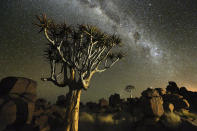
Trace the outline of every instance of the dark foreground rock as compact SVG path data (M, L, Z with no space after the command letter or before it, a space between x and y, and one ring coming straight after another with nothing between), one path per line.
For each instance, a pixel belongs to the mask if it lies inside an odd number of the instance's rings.
M0 85L0 130L2 130L6 128L9 124L9 128L14 128L12 129L18 130L27 124L30 124L32 120L35 104L34 105L36 98L36 87L37 85L35 81L26 78L18 77L8 77L6 78L1 80Z

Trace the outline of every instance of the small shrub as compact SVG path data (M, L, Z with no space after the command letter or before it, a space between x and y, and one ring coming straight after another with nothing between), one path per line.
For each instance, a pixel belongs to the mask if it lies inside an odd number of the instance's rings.
M108 115L99 115L97 118L100 123L113 124L114 122L113 117L114 116L110 114Z
M181 122L181 120L180 116L172 112L168 112L170 113L165 113L164 116L161 121L166 127L173 128L177 128Z
M181 111L180 111L176 113L182 117L188 118L197 119L197 115L193 113L192 113L187 110L182 109Z
M81 122L85 122L94 123L95 121L94 116L86 112L81 112L80 115L79 119Z

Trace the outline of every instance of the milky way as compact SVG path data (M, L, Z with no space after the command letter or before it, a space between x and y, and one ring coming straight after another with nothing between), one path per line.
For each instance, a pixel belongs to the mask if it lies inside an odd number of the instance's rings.
M137 88L133 91L133 96L138 96L142 90L148 87L159 87L164 88L169 80L176 81L179 86L185 86L196 91L197 81L197 47L196 43L197 39L197 2L194 0L187 1L183 0L172 1L172 0L88 0L12 0L2 0L0 11L0 73L0 78L11 75L28 77L38 81L38 96L54 101L57 95L65 94L66 89L59 89L50 83L43 82L39 81L41 77L49 75L49 66L43 58L43 51L46 46L46 41L42 34L37 34L38 30L32 24L35 20L35 15L45 13L51 18L55 19L58 23L65 21L69 24L73 25L82 24L89 24L97 26L107 33L114 33L118 35L122 38L124 45L123 49L127 57L112 68L104 73L95 75L91 83L91 88L87 91L83 93L82 101L92 100L96 100L102 97L106 98L111 94L116 92L121 94L121 97L125 97L128 95L124 90L125 86L131 84Z

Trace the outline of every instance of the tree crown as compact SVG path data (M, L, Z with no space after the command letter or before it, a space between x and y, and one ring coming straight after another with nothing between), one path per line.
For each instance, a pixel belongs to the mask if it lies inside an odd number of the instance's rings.
M44 32L45 36L49 42L48 48L44 51L47 58L50 62L52 68L50 80L57 83L57 75L55 71L55 63L65 63L61 66L67 66L73 72L78 73L79 78L79 82L81 82L84 89L85 89L89 86L89 82L93 74L97 72L103 72L111 67L117 62L124 57L123 53L117 50L121 45L122 47L122 42L120 38L115 34L111 35L101 31L100 29L95 26L87 25L78 25L77 27L69 26L65 23L61 24L57 24L51 19L47 19L45 14L41 16L43 17L36 16L39 22L35 24L40 28L40 32ZM65 81L62 83L66 83Z

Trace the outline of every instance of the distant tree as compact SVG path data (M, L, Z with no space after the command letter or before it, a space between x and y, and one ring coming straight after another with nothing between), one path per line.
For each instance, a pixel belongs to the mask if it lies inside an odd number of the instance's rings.
M130 98L132 98L132 90L136 89L134 88L136 87L132 85L128 85L125 87L125 91L129 93L130 93Z
M49 42L47 50L45 50L46 56L49 61L51 69L51 74L49 78L42 78L43 81L49 81L53 82L56 86L61 87L67 87L68 85L69 90L66 97L66 102L67 108L66 112L65 123L66 131L78 131L79 108L80 102L80 97L82 89L87 90L89 86L92 77L96 72L100 73L105 71L110 68L122 58L123 58L123 54L120 52L118 50L121 45L121 40L118 36L105 33L104 34L101 30L94 26L86 25L79 25L76 27L71 27L64 23L62 24L55 24L52 19L47 19L45 14L41 16L43 17L37 16L39 22L35 24L41 29L40 32L44 32L44 35ZM59 71L57 70L60 66Z

